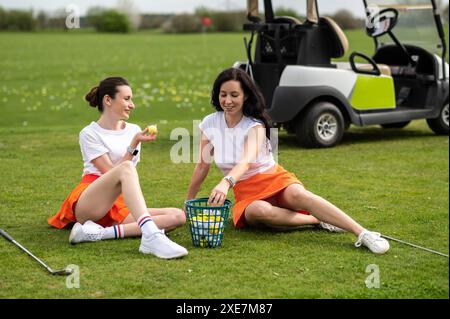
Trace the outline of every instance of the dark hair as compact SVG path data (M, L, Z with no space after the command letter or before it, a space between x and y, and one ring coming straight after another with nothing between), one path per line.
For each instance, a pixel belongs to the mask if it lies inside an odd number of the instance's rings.
M91 107L98 107L99 112L103 112L103 106L102 102L105 95L107 95L114 99L117 92L118 92L117 87L123 85L130 86L127 80L121 77L108 77L100 82L99 84L91 89L89 93L86 94L85 99Z
M266 135L269 140L270 138L270 129L272 126L270 118L266 111L265 99L260 89L247 73L241 69L233 68L229 68L220 73L215 81L211 95L211 103L217 111L223 111L220 105L219 99L220 91L222 84L232 80L240 82L242 88L246 97L243 107L243 113L245 116L254 118L262 122L266 130Z

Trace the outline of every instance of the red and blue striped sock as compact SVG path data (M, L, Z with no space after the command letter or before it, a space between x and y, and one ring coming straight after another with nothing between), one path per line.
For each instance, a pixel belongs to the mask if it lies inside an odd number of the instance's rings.
M124 228L124 226L122 225L116 225L109 227L105 228L105 232L102 238L102 240L113 239L121 239L125 237Z
M143 235L149 235L159 231L159 229L156 225L149 214L145 214L139 217L137 222L140 228Z

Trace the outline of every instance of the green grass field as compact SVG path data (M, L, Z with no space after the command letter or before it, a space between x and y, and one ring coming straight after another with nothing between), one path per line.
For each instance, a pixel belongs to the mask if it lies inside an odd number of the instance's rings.
M189 255L181 260L165 261L138 253L139 239L100 242L71 246L68 242L69 231L50 228L45 220L59 209L61 202L81 177L82 163L78 143L78 133L85 125L98 118L98 113L83 101L84 94L102 78L113 75L125 76L132 83L137 107L130 120L142 126L157 122L160 133L157 143L145 145L138 169L144 194L150 207L181 207L195 164L173 164L168 153L177 141L170 139L171 130L180 127L192 131L192 120L199 120L213 111L209 104L209 94L215 75L235 61L245 59L241 34L217 34L177 36L142 33L127 35L111 35L77 32L62 33L0 33L0 172L0 227L55 269L74 263L80 267L80 288L68 289L64 278L50 276L36 263L5 240L0 239L0 298L449 298L449 259L392 242L391 249L385 256L375 256L367 250L353 248L355 238L350 234L332 234L310 228L288 233L264 232L256 230L234 230L229 219L222 248L200 249L192 246L188 225L169 234L171 238L189 249ZM368 228L449 254L449 138L444 136L435 136L424 121L415 121L402 130L383 130L378 127L361 128L351 127L337 148L312 150L297 148L294 137L280 133L279 163L297 175L310 190L330 200ZM380 272L381 288L368 289L365 283L368 265L378 265ZM220 178L219 169L213 168L199 196L207 195ZM353 49L368 50L369 42L349 33Z

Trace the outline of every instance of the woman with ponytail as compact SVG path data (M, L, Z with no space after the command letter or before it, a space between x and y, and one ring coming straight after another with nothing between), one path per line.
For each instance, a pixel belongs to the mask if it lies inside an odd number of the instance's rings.
M306 190L301 182L295 176L276 163L272 153L270 141L270 120L265 111L265 102L261 92L245 71L231 67L219 74L213 86L211 102L216 112L205 117L199 126L201 132L200 157L193 174L186 198L187 200L194 199L208 174L213 159L225 177L211 190L208 205L222 205L228 195L229 188L233 188L235 200L233 211L233 221L236 228L251 227L262 227L283 230L293 230L306 225L313 225L332 232L350 231L358 237L356 246L366 245L372 252L379 254L385 253L389 248L389 243L378 234L365 229L337 207L320 197Z
M128 82L120 77L109 77L100 82L98 86L93 87L85 97L90 106L98 109L101 116L80 131L79 140L84 166L81 182L76 186L64 201L59 212L48 220L49 224L57 228L63 228L74 223L69 238L71 244L109 239L117 239L128 237L142 236L139 251L145 254L151 254L164 259L178 258L187 255L187 250L169 239L164 233L185 224L185 216L182 210L174 208L148 209L143 196L135 166L140 162L141 145L157 137L147 129L141 131L140 126L126 122L135 106L132 100L132 91Z

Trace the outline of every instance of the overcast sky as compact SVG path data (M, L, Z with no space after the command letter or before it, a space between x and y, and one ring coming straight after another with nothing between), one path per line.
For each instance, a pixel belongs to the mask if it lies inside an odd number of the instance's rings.
M151 13L193 12L198 6L205 6L212 9L244 9L246 6L246 0L124 0L131 1L140 12ZM31 8L37 11L41 9L48 11L52 11L63 8L70 4L74 4L79 7L81 14L84 14L88 8L93 6L114 7L122 0L43 0L39 1L33 0L0 0L0 5L6 8L14 8L27 9ZM341 7L345 7L349 9L355 8L355 4L358 8L362 8L362 0L348 0L330 1L322 0L323 5L321 7L321 12L332 12ZM300 12L305 12L304 5L305 0L273 0L274 7L280 6L293 8Z
M112 7L116 7L119 2L128 1L133 3L135 8L144 13L169 13L192 12L199 6L205 6L212 9L226 9L230 10L235 9L244 9L246 5L246 0L0 0L0 6L10 9L14 8L21 9L32 9L36 11L43 10L50 12L58 9L62 9L71 4L77 5L82 15L86 12L88 8L93 6ZM319 0L320 11L323 13L332 13L339 9L344 8L354 11L354 14L359 15L363 14L362 0ZM300 13L306 12L304 6L305 0L272 0L275 8L281 6L295 9ZM449 0L442 0L448 4ZM261 3L260 7L263 7Z

